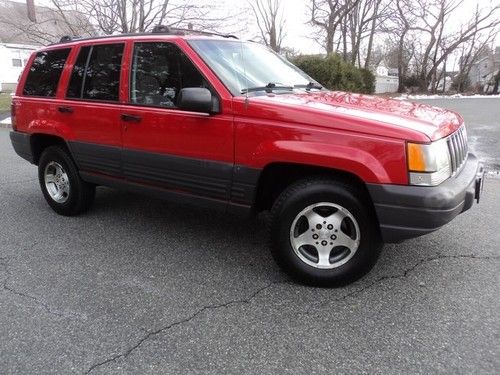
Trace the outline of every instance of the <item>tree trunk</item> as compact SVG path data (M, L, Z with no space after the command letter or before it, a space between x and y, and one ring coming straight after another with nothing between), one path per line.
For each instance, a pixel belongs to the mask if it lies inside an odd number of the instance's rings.
M334 33L330 32L327 32L326 41L326 51L327 55L331 55L333 53L334 39Z
M398 50L398 92L402 94L405 90L404 81L403 83L405 73L403 69L404 60L404 41L406 33L405 31L400 37L399 41Z
M378 17L378 8L380 3L378 0L375 4L371 29L368 42L367 51L364 67L365 69L369 69L373 44L374 35L376 30L376 24Z

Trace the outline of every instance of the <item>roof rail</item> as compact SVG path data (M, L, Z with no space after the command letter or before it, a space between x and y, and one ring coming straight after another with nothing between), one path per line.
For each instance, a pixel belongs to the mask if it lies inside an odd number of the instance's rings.
M75 40L84 39L80 36L75 36L65 35L60 38L59 43L63 43L70 42Z
M152 29L152 33L163 33L170 34L171 32L170 28L168 26L162 25L157 25Z
M214 36L218 36L226 38L238 39L238 37L234 35L230 34L224 34L213 32L181 28L170 28L170 32L171 34L184 35L199 35Z
M127 36L142 35L149 35L152 33L156 34L171 35L194 35L217 36L226 38L239 39L235 35L227 34L223 34L212 32L189 29L179 28L173 28L163 25L156 25L150 33L126 33L114 35L107 35L92 37L86 37L65 35L60 38L59 42L54 44L66 43L78 40L90 40L107 38Z

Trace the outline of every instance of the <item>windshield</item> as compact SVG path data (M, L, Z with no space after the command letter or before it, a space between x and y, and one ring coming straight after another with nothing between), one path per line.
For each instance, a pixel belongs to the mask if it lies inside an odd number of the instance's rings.
M204 40L189 40L190 44L223 82L233 95L240 96L246 93L261 91L265 92L282 90L289 91L296 87L317 87L318 83L306 74L289 62L264 46L253 42L246 42L231 40Z

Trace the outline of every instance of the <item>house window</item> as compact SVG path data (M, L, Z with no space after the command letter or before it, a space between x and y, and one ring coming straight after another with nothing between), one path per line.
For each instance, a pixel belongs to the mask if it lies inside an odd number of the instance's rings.
M12 59L12 66L15 67L22 67L22 60L17 58L13 58L15 59Z

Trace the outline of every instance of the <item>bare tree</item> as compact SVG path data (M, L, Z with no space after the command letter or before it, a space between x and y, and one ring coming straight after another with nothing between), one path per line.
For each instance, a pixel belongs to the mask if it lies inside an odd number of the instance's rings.
M95 35L96 31L87 16L77 11L72 11L62 12L59 8L41 6L31 7L27 9L25 4L0 2L0 25L2 31L4 42L11 40L21 43L40 45L38 44L49 44L58 41L64 35L72 35L91 36Z
M255 17L256 22L260 32L260 37L265 44L276 52L280 52L283 40L286 36L285 25L285 20L283 16L282 0L251 0L249 2Z
M23 14L11 14L16 8L0 13L0 23L5 24L19 35L25 35L36 44L48 44L59 40L64 35L91 36L101 34L129 33L150 31L154 26L161 24L173 27L181 27L186 28L190 25L197 30L219 30L223 24L228 33L238 32L236 22L232 23L238 14L234 12L230 15L218 9L218 0L184 0L51 0L50 7L35 6L36 23L26 17L26 5L20 4ZM232 30L228 29L235 26Z
M394 18L395 24L394 32L397 39L397 56L398 78L398 92L404 92L404 81L409 63L407 49L405 48L407 45L407 36L415 21L415 17L411 13L407 13L407 11L412 5L412 0L397 0L394 2L396 18Z
M62 12L69 10L75 10L87 15L93 23L97 25L98 30L103 34L124 33L145 32L160 24L172 27L187 27L190 23L196 30L213 30L218 28L223 20L227 19L229 15L216 15L214 11L216 4L190 0L51 0L54 6Z
M454 82L455 87L458 92L462 92L468 88L469 76L474 65L478 61L484 56L490 53L490 46L497 36L496 30L491 30L484 38L480 38L480 35L474 35L470 40L459 47L457 51L459 55L458 61L459 73Z
M456 22L456 17L461 5L461 0L395 0L398 15L396 23L399 27L395 28L399 37L400 54L403 55L403 48L407 43L409 37L415 38L413 45L422 47L417 49L414 57L417 62L420 89L425 90L436 91L440 78L444 76L446 61L453 52L472 39L492 30L497 30L500 23L498 15L500 6L485 8L477 8L471 17L466 23L450 26L450 22ZM400 60L399 68L401 71L402 60Z
M424 79L426 83L432 80L433 86L431 91L435 91L436 87L435 77L439 66L443 65L444 69L446 60L456 49L465 43L469 42L473 38L477 38L478 42L484 41L484 32L496 36L500 22L500 4L492 8L483 10L478 7L468 22L461 26L460 30L442 39L442 42L436 50L431 60L432 64Z
M312 0L309 9L311 16L310 23L319 30L319 34L323 37L322 45L328 55L334 52L335 42L340 43L347 43L346 38L338 37L336 38L337 32L341 31L341 34L347 34L340 30L342 24L345 20L346 15L356 7L361 0Z
M357 63L361 68L363 59L361 55L363 43L367 39L366 55L364 59L364 67L368 68L370 64L371 55L373 47L373 42L376 32L379 31L379 27L387 16L388 0L359 0L351 10L346 15L344 20L341 25L344 50L343 53L345 60L349 60L353 64Z

